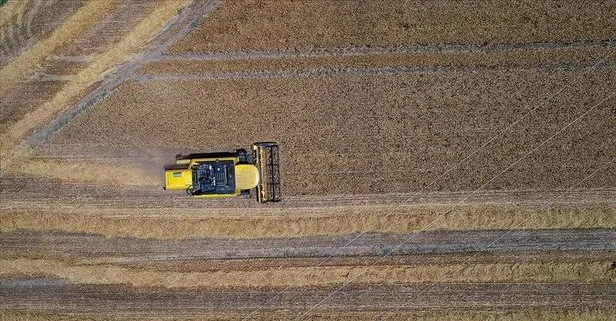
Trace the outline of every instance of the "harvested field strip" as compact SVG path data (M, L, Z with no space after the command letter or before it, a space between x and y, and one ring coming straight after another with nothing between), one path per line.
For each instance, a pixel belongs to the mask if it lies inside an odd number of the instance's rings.
M194 272L203 272L221 270L257 270L287 267L301 267L318 266L322 267L339 266L412 266L443 264L467 264L465 265L504 263L512 264L531 263L578 263L603 262L607 261L616 262L616 251L589 251L583 250L574 252L569 251L535 252L530 251L518 252L476 252L452 253L433 255L403 255L381 256L343 257L333 257L326 260L322 257L314 258L282 258L234 259L201 259L155 260L147 259L105 258L88 260L84 259L80 260L80 264L112 264L116 266L134 269L143 269L155 271ZM53 255L39 256L27 254L18 257L29 259L60 259ZM8 259L13 257L4 256Z
M484 67L499 68L553 66L588 64L600 60L616 60L616 48L589 47L557 50L523 50L500 52L438 52L416 53L388 53L375 55L341 56L298 56L285 59L273 58L254 59L204 60L194 59L162 60L152 62L141 67L137 72L143 74L195 74L207 72L235 72L251 70L255 71L266 70L307 70L321 68L376 68L399 67L468 67L473 68Z
M50 35L49 37L38 42L31 48L13 60L6 66L0 70L0 77L3 89L0 90L0 95L12 84L22 79L28 72L56 49L72 39L78 34L101 19L119 0L112 0L110 1L90 1L82 7Z
M26 160L17 164L11 169L12 173L18 173L51 178L69 181L76 181L106 184L157 186L161 184L160 177L153 176L141 169L137 167L125 164L121 166L108 165L104 164L77 162L59 162L51 160Z
M377 320L386 316L388 321L406 321L410 320L423 321L458 321L462 320L473 321L518 321L523 320L546 321L613 321L613 311L607 310L568 309L563 308L558 311L544 310L533 308L525 308L524 311L515 311L499 310L481 311L464 309L463 311L435 311L425 312L411 311L403 309L393 312L382 311L378 312L371 311L335 310L318 310L311 315L303 317L302 320L338 320L342 321ZM0 311L0 316L3 320L22 321L111 321L128 320L133 321L152 320L152 316L132 315L99 316L89 315L84 313L76 314L68 314L48 312L37 313L12 310ZM183 315L179 317L170 316L163 318L167 320L202 321L210 320L227 321L240 321L245 319L249 312L229 310L212 313L200 313L200 316L190 315ZM252 315L250 319L255 321L268 320L291 320L297 317L297 312L284 309L272 312L268 309L259 311L258 315Z
M89 64L85 61L70 61L59 59L53 58L49 58L40 64L44 75L73 75L86 68Z
M363 2L318 0L308 1L266 1L239 0L235 1L224 1L210 17L187 37L170 48L171 53L200 52L222 52L246 50L296 49L367 45L386 46L439 43L475 43L568 42L583 39L589 40L614 39L615 9L614 3L602 2L591 3L570 1L560 3L557 8L548 2L526 2L513 5L505 1L475 2L453 2L445 0L425 2L421 1L395 1L387 0Z
M442 311L421 312L400 310L392 312L354 312L336 311L337 312L318 311L309 316L303 317L302 320L338 320L379 320L386 316L388 321L406 321L410 320L423 321L458 321L462 320L473 321L518 321L523 320L546 321L560 321L564 320L573 321L607 321L612 320L613 312L608 310L603 311L585 312L583 310L575 310L569 311L565 309L558 311L544 311L537 309L529 308L525 308L524 311L479 311L467 310L462 312ZM283 311L276 313L265 311L260 311L258 316L250 318L253 320L273 320L285 318L285 314L290 320L297 314L287 314ZM242 320L242 316L238 316L236 320ZM234 320L230 316L228 320Z
M129 236L143 238L180 239L196 237L211 237L215 236L237 238L290 237L325 235L344 235L366 232L405 233L424 230L501 229L517 228L524 229L593 228L616 228L615 208L613 204L566 206L546 206L538 208L490 205L467 206L461 205L455 207L442 205L425 207L405 206L371 206L347 208L327 208L317 216L312 215L309 209L272 209L278 214L259 217L249 216L246 209L227 210L230 217L214 217L190 215L192 211L178 213L175 209L128 210L46 210L25 210L21 211L7 210L3 212L0 227L4 232L19 229L46 230L93 233L108 236ZM300 211L304 216L294 215L285 215L286 212Z
M272 300L267 300L278 293L279 288L252 289L248 288L202 290L190 288L133 287L125 285L85 284L72 284L61 278L2 278L0 297L8 309L23 311L26 304L29 311L53 313L70 313L80 315L87 313L109 316L142 316L158 320L174 316L179 319L207 316L213 318L229 315L245 317L255 310L288 314L291 319L305 312L307 308L328 297L330 289L319 287L291 287ZM553 311L593 311L597 309L612 311L616 296L616 290L612 283L595 284L583 283L478 283L435 283L426 285L416 284L392 285L359 284L345 287L338 295L332 297L326 304L313 311L318 315L324 311L328 316L335 312L380 312L384 314L404 305L402 311L435 315L429 312L455 311L512 312L524 307L524 311L531 311L535 308Z
M2 155L2 166L6 167L8 161L13 155L6 155L26 134L35 128L49 121L60 112L66 109L70 102L85 89L98 81L115 66L126 61L131 58L166 25L169 20L178 13L177 11L186 1L166 1L158 6L150 15L141 22L127 35L110 49L96 56L88 66L77 74L54 98L48 101L16 123L9 129L0 151ZM96 3L103 3L107 5L112 2L93 1Z
M0 102L0 129L3 134L15 122L19 120L23 115L32 110L54 96L62 88L65 83L57 81L53 82L32 82L24 83L17 87L13 87L9 89L4 93Z
M254 201L238 198L229 198L204 201L200 199L187 197L183 191L164 191L160 186L107 184L35 177L31 175L12 175L6 174L0 182L0 191L3 201L0 205L0 210L68 210L77 209L92 210L95 214L103 210L109 210L108 215L131 216L126 210L133 209L136 216L160 217L221 217L231 218L275 216L283 212L288 216L327 216L333 213L332 207L348 210L352 210L362 206L414 206L470 205L479 206L483 205L540 208L550 205L572 204L576 207L591 206L601 204L615 206L616 189L610 188L549 189L545 190L530 189L439 192L392 193L384 194L339 194L315 196L286 196L281 204L258 204ZM64 164L89 164L94 168L99 164L118 167L123 166L139 171L144 171L160 180L160 171L164 163L127 160L118 163L105 161L103 156L75 162L71 158L58 160ZM37 162L55 161L51 159L35 158ZM176 213L170 213L164 209L177 209ZM297 210L293 212L284 210L292 207ZM241 214L240 209L250 209ZM190 214L182 210L190 208ZM135 157L142 160L148 158Z
M147 266L157 270L166 267L172 271L209 271L213 265L201 262L209 260L226 261L233 271L247 264L250 271L250 262L263 266L270 264L275 267L300 266L311 262L315 265L327 264L331 266L408 265L455 263L543 263L552 262L567 263L607 261L616 261L616 243L609 241L616 240L616 232L611 229L595 229L495 230L470 230L428 231L400 234L371 233L339 236L322 236L286 238L239 239L216 237L207 237L173 240L126 237L106 237L102 235L42 230L19 230L0 233L0 249L5 259L46 259L93 264L120 264L130 266ZM237 267L232 267L233 262L237 263Z
M43 276L63 278L78 284L129 284L133 286L159 286L169 288L184 288L273 287L281 287L291 284L295 286L328 286L350 282L362 284L397 284L437 282L514 282L562 283L567 282L590 283L601 283L616 282L610 267L613 262L570 263L472 264L409 266L349 267L328 267L278 268L250 271L225 271L184 273L136 270L110 265L89 265L69 264L55 260L3 259L0 262L0 276L21 277L26 276Z
M35 81L36 81L38 86L39 84L46 82L60 82L64 83L69 81L75 76L71 75L61 75L44 73L38 73L37 71L36 75L33 75L30 80Z

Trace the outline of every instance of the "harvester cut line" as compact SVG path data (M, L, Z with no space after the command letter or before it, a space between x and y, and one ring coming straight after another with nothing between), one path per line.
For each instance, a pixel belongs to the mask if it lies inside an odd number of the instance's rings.
M267 59L306 58L323 57L362 56L389 54L439 53L451 53L500 52L528 50L550 50L596 48L616 48L616 40L603 40L601 41L576 41L568 43L554 42L530 43L500 44L443 44L421 45L407 45L387 47L372 46L368 47L359 46L347 47L330 47L307 50L256 51L239 51L227 53L202 53L166 54L152 59L152 61L221 61L234 60Z
M91 199L86 202L76 201L67 206L60 201L54 201L35 193L27 197L22 193L19 201L11 201L8 194L3 195L8 198L0 204L0 211L7 213L28 209L35 209L42 212L77 213L81 210L86 210L93 215L109 217L143 218L178 217L189 219L201 219L211 217L242 218L253 217L272 217L280 214L280 211L270 211L265 207L253 208L248 212L246 202L226 201L218 201L214 203L207 203L181 198L172 198L156 206L151 205L161 197L159 191L152 192L151 186L126 186L113 192L126 196L119 196L109 199ZM372 194L352 195L348 194L343 197L332 195L320 198L308 196L293 196L285 197L285 207L295 209L284 214L290 218L329 217L354 213L358 210L387 212L399 210L403 211L416 210L423 211L429 208L437 208L441 209L467 197L469 193L455 193L438 193ZM538 208L545 200L550 199L562 191L557 189L545 191L522 190L486 191L472 195L465 202L465 207L470 208L487 204L491 207L513 205L531 209ZM610 188L598 190L593 188L573 191L558 201L557 205L580 204L587 204L591 206L612 206L616 204L616 190ZM63 187L68 189L89 188L95 183L63 183ZM35 181L38 188L58 188L53 180L48 182L44 181ZM190 214L186 213L174 214L169 213L168 208L191 208ZM127 196L135 193L143 196L135 200ZM12 184L15 178L5 178L6 184ZM53 204L53 209L48 208ZM157 186L160 180L156 180Z
M555 71L553 70L566 71L577 70L591 67L612 68L616 67L616 64L604 62L600 64L594 63L588 63L576 64L566 63L551 65L539 65L531 67L519 66L491 66L457 67L432 66L426 67L377 67L355 68L320 68L304 70L274 70L254 71L232 72L208 73L194 74L134 74L133 79L142 83L146 83L160 81L201 81L216 80L239 79L257 79L290 78L325 77L348 76L391 76L408 74L410 75L452 73L450 72L471 73L497 71Z

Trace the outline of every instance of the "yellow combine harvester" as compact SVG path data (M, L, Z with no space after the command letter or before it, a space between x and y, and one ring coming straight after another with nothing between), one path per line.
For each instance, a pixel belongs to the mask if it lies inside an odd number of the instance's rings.
M250 197L252 188L256 190L256 200L261 203L270 202L276 202L280 200L280 185L278 159L278 144L273 142L261 142L252 144L252 158L245 149L239 149L233 152L202 153L176 156L176 164L164 167L164 190L184 190L191 196L203 198L212 198L234 196Z

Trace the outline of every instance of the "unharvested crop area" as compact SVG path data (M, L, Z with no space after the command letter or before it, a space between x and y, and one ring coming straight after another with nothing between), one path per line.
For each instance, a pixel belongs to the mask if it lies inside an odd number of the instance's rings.
M195 32L170 48L171 53L259 50L295 50L334 47L371 46L391 46L415 44L440 44L444 43L465 44L547 42L569 42L579 40L592 41L596 40L613 39L613 26L616 22L616 5L607 1L568 1L556 3L552 1L514 1L454 2L443 0L425 2L410 0L399 1L381 0L368 2L315 0L305 1L274 1L240 0L236 1L224 1L209 19L209 23L201 25Z
M6 320L504 320L611 320L616 313L616 78L616 6L610 1L334 1L190 0L67 1L10 0L0 10L0 76L0 130L2 134L0 174L0 317ZM202 200L161 189L161 168L179 153L230 150L271 139L280 143L283 202L261 205L246 199Z
M289 195L361 194L430 191L454 191L471 190L490 180L497 173L519 160L511 169L488 183L485 189L567 188L606 163L613 156L614 118L610 106L616 102L613 92L616 69L609 67L589 71L581 76L578 70L544 72L528 70L405 74L344 77L285 77L265 79L183 80L127 83L97 109L72 123L54 139L54 143L74 145L77 141L95 145L147 148L161 146L175 146L179 149L195 149L205 145L220 149L242 146L246 141L275 140L281 143L285 193ZM616 184L616 177L610 170L581 182L581 188ZM547 93L573 81L576 86L557 96L549 97ZM508 131L507 126L538 105L542 106ZM552 163L564 162L568 164L555 175ZM581 116L585 118L559 132L569 121ZM495 135L502 135L487 146L481 147ZM126 105L140 105L138 110L127 110ZM521 158L534 148L539 148L529 157ZM556 138L542 145L543 141L555 134ZM458 168L446 173L448 167L457 164ZM466 159L470 152L480 148L479 152ZM193 100L195 94L208 99ZM229 115L238 115L232 122Z

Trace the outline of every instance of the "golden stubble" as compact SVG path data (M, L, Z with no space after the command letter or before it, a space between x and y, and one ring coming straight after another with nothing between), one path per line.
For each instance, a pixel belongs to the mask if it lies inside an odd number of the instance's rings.
M562 205L540 208L529 208L510 205L460 205L453 209L451 205L383 206L356 206L321 208L297 208L260 210L258 215L245 208L227 208L221 216L219 209L192 209L188 212L184 209L154 208L116 209L72 208L61 209L57 204L54 210L13 210L7 206L0 222L0 228L4 231L23 229L94 233L112 237L125 237L172 239L181 239L197 237L261 238L274 237L301 237L325 235L329 236L376 232L389 233L408 233L426 230L505 229L612 228L616 228L616 217L613 204Z
M121 185L129 186L134 185L141 185L155 186L160 184L160 178L151 175L140 168L127 164L122 164L122 166L117 166L106 164L79 162L63 162L51 160L42 160L25 160L17 164L12 168L13 172L48 178L57 179L70 182L71 181L90 183Z
M9 1L4 5L0 11L0 27L4 27L11 23L12 20L17 20L17 21L21 20L25 12L28 5L33 0L15 0Z
M78 284L128 284L134 286L158 286L168 288L191 288L195 287L208 288L243 287L279 287L291 285L298 286L325 286L348 283L373 284L398 284L444 282L555 282L559 283L570 282L597 283L615 282L614 277L610 270L611 262L555 263L524 263L514 264L510 263L431 265L417 266L366 266L318 267L287 267L248 271L175 272L155 271L128 268L111 265L88 265L70 264L55 260L37 259L0 259L0 275L9 276L17 275L21 276L44 275L66 279Z

